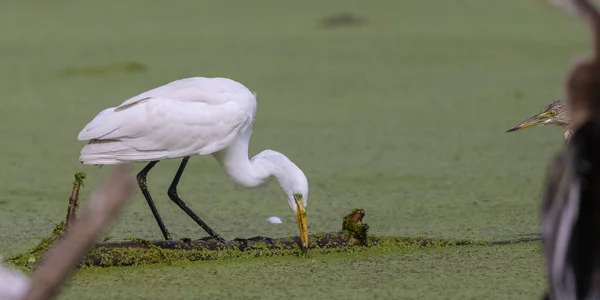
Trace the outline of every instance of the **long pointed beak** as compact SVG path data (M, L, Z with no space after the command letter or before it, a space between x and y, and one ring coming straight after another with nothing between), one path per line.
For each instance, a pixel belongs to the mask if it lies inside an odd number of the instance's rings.
M536 115L520 123L505 132L511 132L521 130L530 127L540 124L544 122L544 120L540 115Z
M297 221L302 248L307 249L308 249L308 233L306 217L306 213L303 201L302 202L302 197L303 196L299 195L298 196L294 196L294 199L296 203L297 209Z

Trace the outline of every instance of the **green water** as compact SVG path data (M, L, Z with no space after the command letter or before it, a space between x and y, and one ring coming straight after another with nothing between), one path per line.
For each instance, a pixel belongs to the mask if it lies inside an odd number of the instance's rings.
M91 189L109 169L80 165L77 158L83 143L76 140L77 134L97 113L143 91L186 76L231 77L257 92L259 105L250 148L251 156L266 148L284 152L308 175L310 186L308 218L310 232L339 230L342 217L354 207L364 207L371 234L497 240L537 232L540 191L548 159L562 146L563 134L558 127L537 128L509 134L503 132L563 94L563 81L572 60L588 51L587 34L582 23L536 1L503 0L415 1L307 1L292 3L277 1L114 1L62 0L54 3L8 0L0 4L0 88L2 92L0 160L0 254L8 256L31 248L63 218L75 171L88 173L82 196L82 208ZM410 252L396 251L317 257L308 261L290 258L182 264L170 266L85 271L76 275L64 299L112 298L142 299L250 298L346 298L457 299L506 298L537 299L545 285L537 244L500 247L479 247ZM276 181L251 191L234 186L211 157L192 157L179 187L179 195L210 225L225 238L260 236L278 237L298 234L295 219ZM168 199L166 192L179 161L159 162L147 179L166 225L175 237L203 237L204 233ZM161 234L141 194L137 193L119 220L107 234L116 239L130 238L159 239ZM349 13L358 21L343 27L324 27L322 20ZM281 216L283 224L275 225L265 222L269 216Z

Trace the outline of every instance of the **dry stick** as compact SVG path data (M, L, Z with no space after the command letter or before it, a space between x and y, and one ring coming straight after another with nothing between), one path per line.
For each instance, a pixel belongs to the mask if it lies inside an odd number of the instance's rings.
M79 191L82 186L83 188L83 180L86 176L85 173L79 172L74 175L75 176L75 180L73 184L73 187L71 195L69 198L69 203L67 213L66 222L65 227L68 231L70 227L76 219L76 212L78 208L79 204L78 199L79 201Z

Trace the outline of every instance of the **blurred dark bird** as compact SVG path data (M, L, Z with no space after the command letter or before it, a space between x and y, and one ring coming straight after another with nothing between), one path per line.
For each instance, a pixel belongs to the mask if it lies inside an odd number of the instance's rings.
M543 246L549 283L549 290L543 299L600 299L600 220L600 163L600 122L588 122L576 130L566 149L555 157L549 169L542 204L542 215L541 230L543 238Z
M563 100L556 100L548 105L537 114L521 122L507 131L505 132L512 132L535 126L550 125L554 125L559 126L565 130L564 136L566 141L568 142L573 132L572 127L572 121L568 111L566 102Z
M592 57L578 61L570 71L566 81L566 102L571 121L568 128L572 133L564 150L556 158L550 169L543 199L541 225L548 286L544 299L600 299L600 14L595 6L588 0L552 0L552 2L576 14L586 21L591 30L593 50Z

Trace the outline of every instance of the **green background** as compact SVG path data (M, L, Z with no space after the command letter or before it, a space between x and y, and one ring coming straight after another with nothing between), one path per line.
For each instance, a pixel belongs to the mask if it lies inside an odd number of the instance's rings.
M589 51L584 23L538 1L502 0L339 1L161 1L139 0L112 1L62 0L53 2L5 0L0 3L0 85L2 98L0 113L0 254L8 256L32 247L64 217L74 172L83 171L88 175L82 195L83 205L92 188L109 169L81 165L77 158L84 143L76 140L78 132L102 109L118 105L127 98L176 79L195 76L233 78L258 93L258 109L250 148L251 156L266 148L283 152L305 172L311 185L307 209L310 232L339 230L342 217L355 207L363 207L372 234L498 240L538 232L540 192L548 160L563 144L562 130L554 126L507 134L503 132L563 95L563 81L573 60ZM81 271L67 289L63 299L143 299L245 298L376 298L427 299L538 298L544 288L543 266L537 242L529 245L427 250L376 250L349 255L315 256L314 261L295 258L262 259ZM193 157L181 182L178 194L224 238L263 236L278 237L298 234L295 219L279 186L274 181L250 191L234 185L211 157ZM166 224L174 237L203 237L204 233L168 199L165 193L178 165L177 159L158 163L147 179ZM130 238L161 239L160 232L139 191L108 234L115 239ZM324 26L322 20L342 13L351 14L362 22L334 28ZM283 218L282 226L267 223L269 215Z

